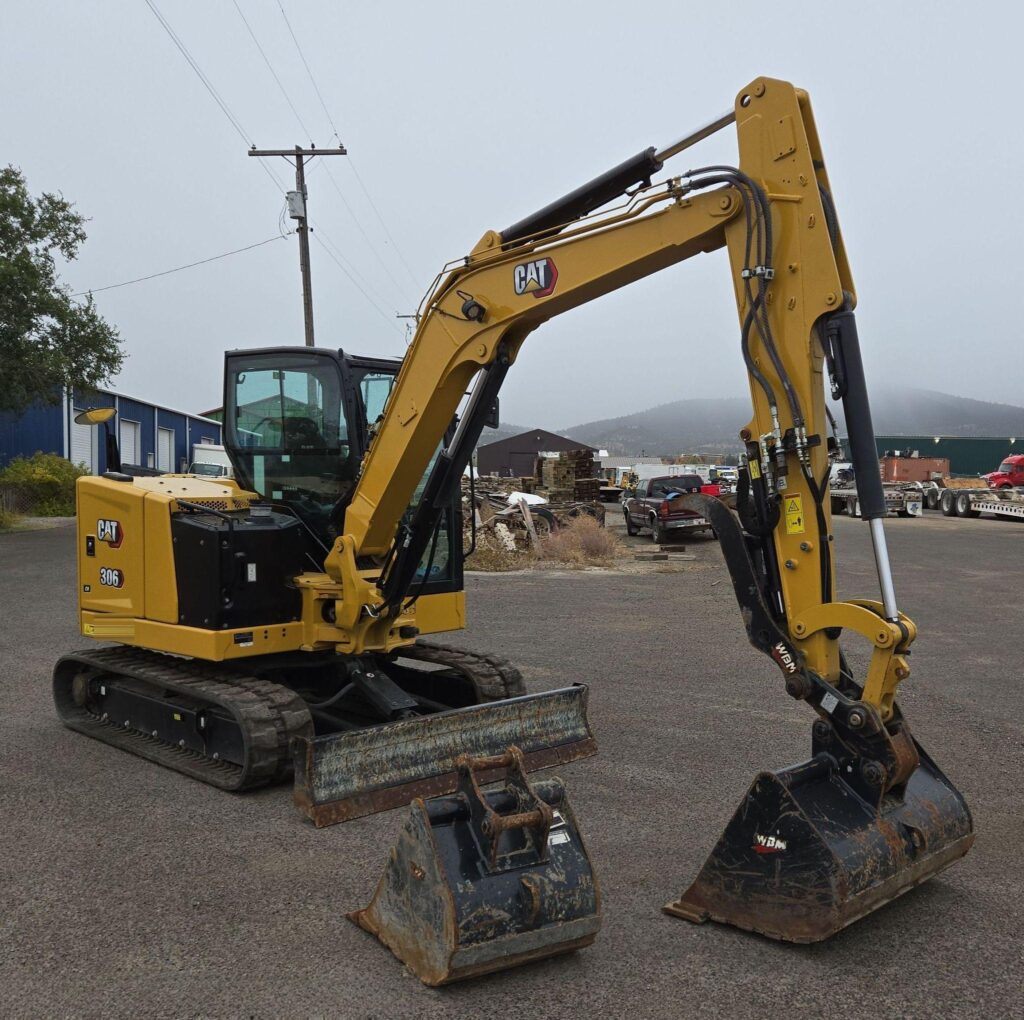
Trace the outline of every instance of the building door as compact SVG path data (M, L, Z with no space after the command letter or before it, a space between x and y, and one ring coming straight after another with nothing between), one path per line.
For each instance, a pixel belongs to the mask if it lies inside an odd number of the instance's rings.
M157 428L157 470L164 472L173 472L174 431L169 429Z
M70 459L73 464L85 464L90 474L96 474L98 458L98 435L101 427L81 424L72 421L70 438L71 442ZM80 413L81 409L75 408L72 415Z
M140 426L138 422L120 420L120 452L122 464L140 466Z

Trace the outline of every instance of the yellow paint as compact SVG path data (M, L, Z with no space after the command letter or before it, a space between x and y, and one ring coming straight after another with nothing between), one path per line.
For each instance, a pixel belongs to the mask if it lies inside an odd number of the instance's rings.
M800 494L784 495L783 500L785 511L785 525L786 533L790 535L802 534L806 531L802 498Z

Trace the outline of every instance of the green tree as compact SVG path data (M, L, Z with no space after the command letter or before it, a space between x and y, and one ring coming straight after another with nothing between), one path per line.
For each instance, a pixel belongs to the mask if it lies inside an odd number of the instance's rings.
M85 239L84 219L62 196L45 193L33 200L20 169L9 166L0 169L0 411L19 413L37 400L54 403L60 400L62 387L92 388L103 383L122 366L123 358L118 333L96 312L91 295L79 304L72 298L70 288L60 282L54 255L73 261Z

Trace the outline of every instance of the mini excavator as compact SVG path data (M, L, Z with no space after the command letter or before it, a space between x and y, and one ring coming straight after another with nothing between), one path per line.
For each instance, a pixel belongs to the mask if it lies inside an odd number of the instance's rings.
M808 94L785 82L761 77L742 90L731 110L668 146L649 148L501 232L488 231L465 258L446 267L422 302L413 344L400 364L307 347L230 351L225 364L224 433L236 480L181 476L131 477L116 470L78 480L78 582L82 633L109 645L64 656L55 667L54 690L59 715L74 729L209 783L236 790L281 780L294 768L297 803L320 825L454 791L460 754L495 763L514 745L522 772L571 761L595 751L582 684L527 695L519 671L499 656L468 653L426 638L464 626L460 479L523 341L548 319L702 253L727 248L752 399L734 511L706 495L687 497L718 533L749 641L779 668L785 692L814 711L810 760L758 776L694 883L665 911L695 921L712 919L790 941L821 940L965 855L973 840L971 816L961 796L915 740L895 700L917 628L898 608L883 529L885 511L854 311L856 296ZM835 440L827 428L826 373L833 398L843 403L862 510L874 549L881 599L837 600L827 479ZM707 165L651 183L668 159L733 123L738 135L739 166ZM863 641L872 652L865 677L853 676L839 639Z

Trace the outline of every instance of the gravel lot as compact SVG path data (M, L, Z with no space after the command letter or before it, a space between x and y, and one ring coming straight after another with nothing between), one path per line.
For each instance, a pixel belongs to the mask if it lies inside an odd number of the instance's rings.
M316 832L293 810L286 787L238 797L216 791L61 728L49 698L49 673L58 655L83 644L75 620L72 528L0 535L0 1016L562 1017L993 1017L1024 1016L1024 871L1019 860L1024 843L1024 732L1018 715L1022 681L1024 523L928 517L889 523L899 599L921 631L901 701L918 737L969 799L979 836L971 855L939 877L819 946L791 947L714 925L695 927L659 912L695 874L756 771L791 764L808 754L811 713L785 696L775 668L747 646L717 544L698 537L684 543L698 559L670 573L558 572L467 576L471 623L462 643L508 654L538 688L587 681L600 755L561 770L604 889L605 926L595 946L572 956L443 990L427 990L343 914L367 903L402 815L396 811ZM875 595L871 556L864 524L839 518L836 528L842 594Z

